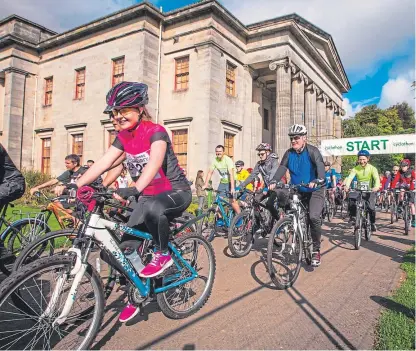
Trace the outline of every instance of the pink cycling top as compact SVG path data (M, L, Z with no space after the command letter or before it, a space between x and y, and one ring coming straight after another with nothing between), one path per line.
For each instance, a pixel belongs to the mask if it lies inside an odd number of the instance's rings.
M179 165L177 158L173 150L170 139L164 127L149 121L141 121L138 127L132 131L120 131L112 145L126 153L126 161L128 169L133 181L137 181L149 161L151 144L156 141L162 140L167 143L167 150L161 167L154 178L144 190L142 194L150 196L173 190L188 190L190 189L185 176Z

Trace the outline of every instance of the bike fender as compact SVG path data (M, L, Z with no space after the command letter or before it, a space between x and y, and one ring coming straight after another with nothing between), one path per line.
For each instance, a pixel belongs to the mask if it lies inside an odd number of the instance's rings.
M24 222L28 222L28 219L26 218L24 219L22 219L12 222L11 225L7 227L0 237L0 240L4 241L10 233L12 230L12 228L17 227L20 225L26 223ZM43 221L42 221L38 219L32 218L31 217L30 222L34 224L41 224L45 226L45 229L46 227L48 231L52 231L51 230L48 224Z

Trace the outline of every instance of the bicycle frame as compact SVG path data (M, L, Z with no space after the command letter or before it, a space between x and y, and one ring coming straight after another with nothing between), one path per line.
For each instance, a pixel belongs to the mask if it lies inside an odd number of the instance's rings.
M148 233L109 221L102 218L97 214L92 213L90 217L84 235L87 237L93 238L113 257L119 262L123 269L124 273L137 289L142 297L148 297L151 291L151 278L147 278L144 284L138 275L133 266L123 253L115 240L109 230L120 230L121 232L129 234L145 240L151 240L152 236ZM60 316L56 319L55 323L62 324L66 319L76 298L77 288L88 267L87 259L89 254L90 248L88 247L83 257L79 248L73 247L67 252L74 252L78 256L74 267L71 272L71 275L75 275L67 300ZM173 254L172 258L180 273L183 268L178 264L181 263L191 272L191 276L154 289L154 293L162 293L174 287L182 285L198 277L196 270L184 259L176 248L169 242L168 246ZM59 287L62 287L66 278L61 276L59 281L48 306L44 313L53 311L53 307L56 303L59 296ZM173 278L178 277L177 273Z
M214 202L217 206L217 211L219 208L222 217L225 222L227 227L230 227L231 223L231 221L225 210L225 206L226 207L232 207L230 203L222 198L220 194L217 193L216 198Z

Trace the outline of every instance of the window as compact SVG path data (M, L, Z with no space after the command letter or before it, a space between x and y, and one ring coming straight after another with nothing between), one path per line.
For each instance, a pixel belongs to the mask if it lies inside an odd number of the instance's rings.
M80 157L80 161L82 165L83 146L83 134L74 134L73 136L73 140L72 153L77 155Z
M83 99L85 95L85 78L86 70L85 68L81 68L76 70L76 88L75 99Z
M174 152L178 159L179 165L184 169L188 168L187 167L187 154L188 134L188 130L186 129L182 129L180 130L176 130L172 131L173 148Z
M226 132L224 134L224 140L225 154L231 158L233 158L234 154L234 135L230 133Z
M175 59L175 90L177 91L184 90L188 89L189 81L189 56L184 57Z
M113 59L113 69L112 82L112 86L113 86L123 81L124 81L124 63L125 59L124 57L120 57L122 58Z
M43 139L42 140L42 151L41 168L41 172L44 174L50 175L51 173L50 165L51 147L51 138L45 138Z
M266 109L264 109L263 120L263 129L268 130L269 130L269 111Z
M108 144L109 148L113 143L117 135L117 132L114 130L110 130L108 131L109 135L109 146Z
M235 86L235 78L236 66L233 65L228 62L227 61L226 72L226 93L231 96L235 96L236 95Z
M52 101L53 83L53 77L48 77L50 78L45 78L45 93L44 104L45 106L49 106L52 105Z

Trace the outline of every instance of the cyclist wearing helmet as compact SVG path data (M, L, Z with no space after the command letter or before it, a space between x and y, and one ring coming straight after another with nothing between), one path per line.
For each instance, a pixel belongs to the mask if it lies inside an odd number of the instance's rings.
M376 195L380 187L380 178L377 170L375 167L368 163L370 158L370 153L366 150L362 150L358 152L358 165L352 169L345 182L346 191L348 191L351 183L356 176L357 180L357 189L367 189L373 191L370 193L363 193L363 199L369 202L369 211L371 227L371 231L375 232L377 229L375 224L376 218L375 209ZM352 222L356 214L356 201L359 195L356 191L349 194L349 203L350 221Z
M312 265L316 267L320 265L321 261L320 249L321 239L321 214L323 209L325 197L325 189L318 186L325 184L325 170L323 158L318 148L307 143L307 131L305 125L294 124L289 129L288 135L289 135L292 147L285 152L278 170L276 171L275 179L279 179L289 170L291 180L291 184L296 185L303 183L308 184L308 187L300 187L301 200L309 207L309 220L313 244Z
M249 170L244 169L244 162L240 160L235 163L235 164L237 176L237 185L239 185L247 179L250 175L251 174L247 171ZM250 182L246 187L248 189L252 191L253 191L253 186Z
M274 178L276 172L278 168L278 156L274 153L272 153L272 149L270 144L266 143L262 143L257 146L256 150L260 159L256 164L253 170L250 175L236 190L243 189L257 177L261 174L265 187L263 193L259 198L259 200L263 199L268 196L268 200L266 204L267 208L275 219L278 220L279 216L278 212L274 205L277 195L275 191L272 191L275 189L277 182Z
M326 188L329 193L332 203L335 204L335 190L337 182L336 177L336 171L332 168L331 167L331 163L327 161L324 162L325 170Z
M402 206L403 199L405 190L413 190L410 194L410 205L412 217L412 227L416 227L415 214L415 193L413 192L415 189L415 171L410 169L411 162L407 159L403 159L400 164L400 170L396 174L394 178L391 183L391 188L394 189L397 187L400 187L402 191L400 192L399 197L399 206Z
M134 210L129 219L127 226L134 227L144 224L147 230L152 234L155 245L155 251L151 262L138 273L142 277L153 277L159 275L172 265L173 261L168 250L169 232L169 220L181 214L191 204L192 196L190 187L179 165L171 144L168 134L163 126L153 123L145 106L148 102L148 88L146 84L133 82L121 82L113 87L106 96L107 106L104 112L110 115L111 119L117 120L120 130L118 136L102 158L95 163L75 184L79 187L89 184L99 175L123 160L120 156L124 154L128 169L136 186L117 190L115 197L127 199L132 195L139 199L132 205ZM124 323L134 317L140 311L135 306L128 304L121 314L119 320Z

